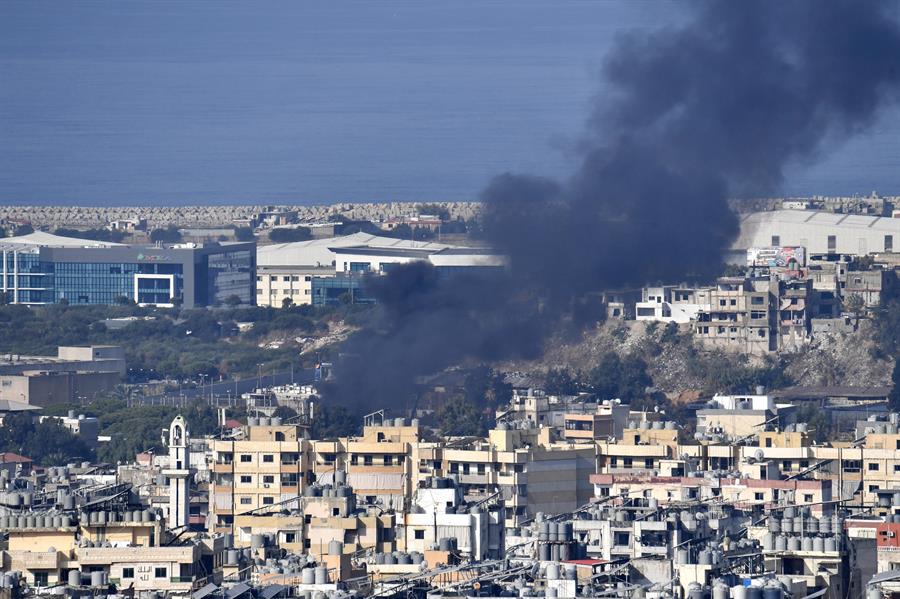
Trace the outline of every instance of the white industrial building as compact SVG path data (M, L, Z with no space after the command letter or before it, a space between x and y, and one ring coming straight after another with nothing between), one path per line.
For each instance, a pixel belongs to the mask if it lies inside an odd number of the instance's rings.
M258 246L257 252L257 266L335 267L336 256L331 248L358 247L408 249L434 251L450 247L445 244L400 239L378 236L365 233L356 233L351 235L310 240L306 241Z
M891 252L900 247L900 218L800 210L777 210L773 211L750 213L742 216L739 236L731 248L737 250L744 250L755 247L798 246L806 248L806 255L828 253L862 255L878 252Z
M396 265L419 261L429 262L442 273L461 268L486 267L493 268L506 266L506 257L487 249L457 247L439 243L407 240L357 233L352 235L290 243L259 246L257 252L257 306L283 307L287 298L295 305L314 303L313 281L328 277L366 273L385 273Z

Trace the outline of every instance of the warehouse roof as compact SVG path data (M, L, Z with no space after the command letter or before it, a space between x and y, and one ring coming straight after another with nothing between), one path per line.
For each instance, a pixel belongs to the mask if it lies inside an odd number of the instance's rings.
M288 243L259 246L257 252L257 262L259 266L289 265L296 266L330 266L334 260L334 254L330 248L354 247L387 248L434 251L450 247L445 244L430 242L414 241L378 236L365 233L356 233L351 235Z
M891 234L900 235L900 218L896 218L856 214L847 214L807 210L775 210L744 214L741 218L740 234L731 247L738 248L747 248L770 244L770 240L758 235L779 227L791 227L795 229L823 229L868 231L877 234Z
M123 244L70 237L64 237L41 231L37 231L24 235L0 239L0 246L10 245L15 246L50 247L106 247L119 246ZM19 249L14 247L10 249Z

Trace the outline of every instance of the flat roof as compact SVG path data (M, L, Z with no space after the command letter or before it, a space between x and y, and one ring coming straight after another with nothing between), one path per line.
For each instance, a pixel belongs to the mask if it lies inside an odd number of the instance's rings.
M799 399L817 397L849 397L875 399L882 399L890 394L891 388L886 386L857 387L855 386L794 386L772 392L771 395L780 399Z

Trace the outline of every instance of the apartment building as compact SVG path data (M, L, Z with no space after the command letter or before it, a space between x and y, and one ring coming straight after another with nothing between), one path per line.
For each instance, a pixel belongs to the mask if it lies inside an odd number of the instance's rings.
M640 320L664 322L674 322L680 324L685 324L697 319L699 313L703 310L709 311L710 305L702 302L709 296L700 293L695 289L678 286L659 286L655 287L647 287L642 290L642 300L635 305L635 320Z
M309 441L303 438L303 428L298 425L283 425L279 423L244 427L242 439L219 439L211 441L212 461L212 481L210 487L208 511L211 531L234 532L235 517L249 512L278 510L283 503L295 500L308 485L309 461Z
M206 537L176 543L167 532L165 522L160 515L146 510L117 510L82 512L76 516L62 515L50 511L0 517L0 527L7 536L6 548L0 552L3 571L21 571L30 585L46 587L66 583L72 586L97 585L97 581L106 581L138 591L187 592L193 589L199 580L215 580L213 573L222 563L224 545L222 537Z
M751 279L732 277L725 277L718 280L714 288L702 290L698 295L702 303L709 306L708 310L699 311L694 327L695 339L708 349L740 352L755 355L762 355L778 349L777 329L776 325L778 309L777 299L778 285L770 279Z

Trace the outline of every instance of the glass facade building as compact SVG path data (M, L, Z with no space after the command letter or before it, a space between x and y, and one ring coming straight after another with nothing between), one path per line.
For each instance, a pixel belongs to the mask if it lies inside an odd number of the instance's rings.
M336 305L345 303L360 304L375 304L375 298L366 293L364 285L365 275L338 275L331 277L313 277L311 282L312 288L312 305Z
M255 302L255 243L234 243L230 244L184 244L167 247L116 246L106 247L42 247L12 244L0 245L2 249L2 290L7 302L25 304L49 304L64 301L70 304L112 304L126 299L140 304L168 306L177 302L189 307L220 304L234 295L245 305Z

